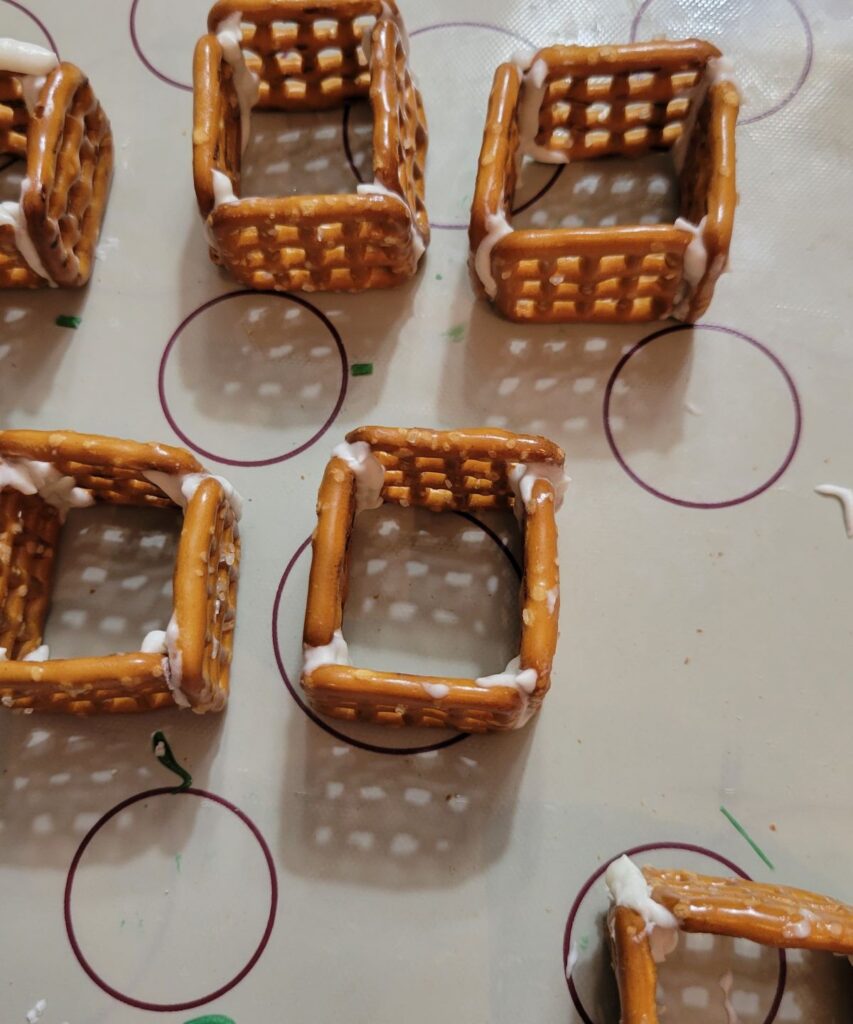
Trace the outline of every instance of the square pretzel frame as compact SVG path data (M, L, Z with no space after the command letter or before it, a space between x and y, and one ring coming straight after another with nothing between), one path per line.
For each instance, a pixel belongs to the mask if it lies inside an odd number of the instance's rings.
M536 687L527 698L514 686L478 686L474 679L431 677L377 671L340 664L324 664L302 675L302 684L311 707L319 713L344 720L362 720L386 725L451 727L467 733L506 730L520 726L538 709L548 689L558 633L559 585L554 487L548 480L536 479L521 519L524 543L524 572L521 589L521 620L520 670L536 670ZM565 456L559 447L543 437L518 435L496 429L441 431L419 428L360 427L346 435L349 443L366 442L384 469L383 501L407 507L414 504L438 512L514 508L515 500L507 473L517 463L541 463L561 467ZM328 463L319 491L303 640L307 647L326 647L341 627L347 590L350 541L356 509L356 476L346 461L334 455ZM430 696L423 684L447 686L444 697Z
M709 877L688 872L643 867L642 871L651 889L651 897L670 911L683 931L722 935L746 939L766 946L830 952L841 955L853 955L853 908L833 899L799 889L738 879ZM622 1013L622 1024L659 1024L656 998L657 970L652 954L645 921L639 913L625 906L614 906L610 913L610 932Z
M615 155L635 156L676 146L682 162L678 176L681 216L697 227L706 255L705 268L697 282L686 281L684 255L695 234L673 224L635 225L607 227L512 230L495 241L488 228L495 216L509 223L522 147L519 130L525 88L519 67L509 62L497 67L490 96L469 227L471 277L477 294L489 298L505 317L520 322L642 322L675 315L694 322L709 306L717 279L726 266L737 199L735 184L735 128L739 106L738 90L731 82L717 79L710 61L720 58L719 50L705 41L685 40L596 47L554 46L539 50L532 62L546 65L535 139L536 159L544 157L557 163ZM476 270L476 257L483 244L496 294L490 297Z
M354 291L397 285L413 275L429 238L429 223L424 201L424 170L428 133L422 100L408 67L406 34L393 0L219 0L209 12L209 33L198 40L194 60L193 172L199 209L207 227L212 261L224 265L237 280L252 289ZM329 109L359 98L368 98L373 112L373 186L354 194L311 195L269 198L242 198L216 205L213 171L227 175L236 198L240 196L242 118L233 73L216 33L224 18L241 13L243 58L249 70L259 76L258 110L304 111Z
M67 659L23 660L42 643L62 522L61 512L37 493L28 495L10 487L0 488L0 646L7 648L9 660L0 661L0 704L21 711L46 711L78 714L136 712L173 706L176 702L169 681L178 682L182 694L194 711L221 710L227 699L233 639L240 543L234 511L224 486L183 449L69 432L0 431L0 459L47 462L98 503L161 508L177 508L176 502L147 475L164 482L173 477L177 493L184 474L204 474L185 508L173 580L173 622L177 628L176 649L168 654L139 652Z
M20 202L27 230L42 265L57 286L80 287L90 279L113 169L113 140L109 122L85 74L73 64L61 62L46 77L31 116L25 102L22 75L0 70L0 154L26 158L26 179ZM50 283L29 265L17 246L14 226L0 224L0 288L35 288Z

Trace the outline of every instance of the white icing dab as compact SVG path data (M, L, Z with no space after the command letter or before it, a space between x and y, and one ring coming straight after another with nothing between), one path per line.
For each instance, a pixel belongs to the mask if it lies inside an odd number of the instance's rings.
M164 663L166 680L176 705L182 708L190 708L190 702L181 688L182 680L182 654L179 644L180 635L176 615L173 614L165 632L165 641L168 660Z
M567 152L551 149L537 144L535 140L539 130L539 116L547 85L548 66L541 57L530 63L532 58L526 54L519 54L512 59L523 73L519 97L517 118L519 135L518 150L519 159L528 154L534 161L553 164L570 162Z
M142 653L166 653L166 632L163 630L154 630L147 633L142 642L140 649Z
M62 520L70 508L91 506L95 499L87 489L77 486L75 478L61 474L52 463L12 457L0 457L0 489L9 488L16 490L26 495L38 494L44 501L58 509Z
M674 226L690 233L692 237L684 253L683 266L682 291L672 311L673 318L684 319L688 313L690 302L697 286L706 273L708 264L708 254L704 239L704 233L707 221L707 215L696 225L682 217L676 218Z
M740 1024L740 1020L730 998L733 981L733 976L731 971L727 971L719 980L719 984L724 996L724 1009L726 1013L728 1024Z
M0 647L0 662L8 660L8 648L4 647Z
M510 467L508 474L508 480L517 501L517 511L520 511L520 506L530 510L535 483L540 479L550 482L554 491L555 510L561 507L566 490L571 479L565 472L564 468L555 464L534 462L530 463L517 463ZM540 502L547 499L540 497Z
M214 208L224 205L235 203L239 201L234 191L232 182L229 176L218 169L212 170L212 183L214 198Z
M706 73L710 86L722 82L730 82L735 85L738 85L734 73L734 61L730 58L722 55L719 57L711 58L707 61L706 68Z
M447 684L422 682L421 685L430 697L437 700L446 697L450 691L450 687Z
M48 74L58 63L58 58L54 52L38 45L5 37L0 37L0 70L11 72L15 74L38 76Z
M798 920L786 922L783 928L783 934L786 938L797 939L803 939L807 938L811 935L813 923L818 919L812 912L804 908L799 911L800 916Z
M51 287L57 286L44 266L33 242L23 210L23 196L30 186L29 179L25 177L21 184L21 198L18 202L12 201L7 201L0 203L0 225L7 225L13 228L15 235L15 244L21 256L30 268L37 274L47 280Z
M357 193L361 195L382 195L394 199L403 204L410 218L410 227L411 239L415 254L415 260L416 266L425 250L424 241L417 227L413 212L404 198L396 192L387 188L381 182L375 181L371 183L362 183L357 186Z
M355 475L356 483L356 512L378 508L384 503L381 494L384 483L384 468L367 442L343 442L334 447L332 455L345 461Z
M554 613L559 596L559 586L555 586L546 590L546 600L548 612L552 616Z
M39 999L36 1003L26 1014L26 1019L29 1024L36 1024L41 1018L47 1007L47 1001L44 999Z
M4 695L0 700L0 704L1 704L5 707L10 708L14 708L14 698L8 695Z
M243 507L243 499L226 478L206 472L179 474L169 474L161 471L151 470L145 470L142 475L161 490L178 506L185 509L199 487L203 481L209 478L217 480L223 488L237 520L241 518Z
M49 646L47 644L43 644L24 656L22 660L36 662L43 662L49 660L50 656Z
M640 870L627 856L623 855L609 865L605 874L605 882L612 901L615 905L629 908L637 912L646 923L645 933L649 938L652 955L656 962L660 962L666 955L674 949L678 939L678 921L669 910L652 899L651 888ZM656 928L670 933L655 936Z
M815 492L822 495L836 498L841 502L845 526L848 538L853 538L853 489L830 484L826 484L815 487Z
M156 757L160 758L166 756L166 747L164 741L160 740L157 743L154 748L154 753Z
M333 634L332 639L329 644L313 647L309 645L303 645L303 662L302 675L307 678L318 668L325 665L350 665L348 647L341 630L337 629Z
M497 291L497 283L492 273L491 264L491 254L496 244L504 237L512 232L512 227L507 219L505 210L494 213L487 214L485 221L487 233L480 242L475 253L474 266L477 275L489 297L494 298Z
M249 140L251 111L258 99L260 83L259 76L248 68L241 46L242 40L242 12L235 11L219 23L216 32L217 38L222 48L224 58L232 69L234 86L240 108L241 126L241 151L245 152Z
M567 979L571 978L572 973L576 965L579 958L578 948L576 942L572 941L566 961L565 971Z
M532 668L520 670L520 658L516 657L510 661L503 672L483 677L478 677L475 681L476 685L483 687L504 686L514 687L522 693L527 695L532 694L535 689L538 679L536 670Z

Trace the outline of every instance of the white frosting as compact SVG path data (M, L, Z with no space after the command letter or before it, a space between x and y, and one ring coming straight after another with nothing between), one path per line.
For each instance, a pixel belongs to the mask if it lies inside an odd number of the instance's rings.
M697 286L707 271L708 261L708 254L704 239L704 231L708 217L703 217L697 226L685 218L680 217L675 220L675 227L690 232L692 237L684 253L683 264L682 292L673 309L672 315L680 320L686 317L691 299Z
M43 662L49 660L50 654L49 645L44 643L23 657L22 661Z
M384 482L384 468L367 442L342 442L334 448L332 454L346 462L355 475L356 483L356 512L379 508L383 503L381 493Z
M845 526L848 538L853 538L853 489L830 484L816 486L815 491L819 494L836 498L841 502Z
M248 68L241 46L242 40L242 12L235 11L218 24L216 34L223 51L223 56L232 69L234 86L240 108L241 124L241 151L245 152L249 140L251 111L258 99L260 81L259 76Z
M176 705L182 708L188 708L192 706L181 688L182 680L182 653L178 644L179 638L179 629L176 617L173 613L165 633L165 640L167 659L164 664L166 680Z
M8 660L8 648L4 647L0 647L0 662Z
M167 495L176 505L185 509L202 482L208 478L212 478L218 481L222 487L232 507L235 519L239 520L242 514L243 506L243 499L226 478L205 472L182 474L169 474L161 471L149 470L142 472L144 476Z
M212 170L212 183L214 198L214 208L239 201L234 191L232 182L229 176L218 169Z
M529 56L520 54L512 59L523 73L519 97L517 115L519 135L518 158L528 155L536 161L553 164L569 162L568 153L555 150L537 144L535 140L539 130L539 116L547 85L548 66L543 59L536 59L531 66Z
M304 677L308 677L318 668L324 665L350 665L348 647L341 630L337 629L334 633L330 644L314 647L307 645L303 645L303 667L302 672Z
M510 661L503 672L475 679L476 685L483 687L506 686L513 687L523 694L530 695L535 689L538 679L536 670L532 668L520 670L520 658L516 657Z
M15 244L20 254L29 267L37 274L47 280L50 286L55 287L56 285L43 264L30 234L23 208L22 200L24 194L30 187L29 179L25 177L21 184L21 198L18 202L12 201L7 201L0 203L0 225L8 225L13 228L15 235Z
M531 506L534 485L539 479L550 482L554 491L555 510L560 508L566 491L571 479L562 466L545 463L516 463L508 470L508 480L517 501L517 512L522 507L529 510ZM540 501L549 499L540 496Z
M799 911L800 916L799 920L786 922L783 928L783 933L786 938L795 939L803 939L807 938L811 935L813 923L818 919L812 912L804 908Z
M60 473L52 463L11 457L0 457L0 489L11 488L27 495L37 494L45 501L58 509L62 520L70 508L91 506L94 502L92 494L84 488L78 487L74 478Z
M446 697L450 691L450 687L447 684L422 682L421 685L430 697L437 700Z
M719 985L723 992L724 1000L724 1008L727 1018L727 1024L740 1024L740 1020L730 998L733 981L733 975L729 969L719 980Z
M609 865L605 874L605 882L613 904L635 910L646 923L645 933L649 938L652 955L656 962L661 962L678 944L678 921L670 911L652 899L651 888L640 870L625 854Z
M402 203L410 217L410 226L411 238L415 254L415 262L418 263L425 250L424 242L419 231L412 211L405 199L400 194L389 189L379 182L375 181L371 183L362 183L357 186L357 193L363 195L373 194L386 196Z
M477 275L489 297L493 299L497 291L497 284L491 270L491 253L498 241L512 232L512 228L503 209L498 212L487 214L485 224L487 232L480 242L475 253L474 266Z
M47 1007L47 1001L44 999L39 999L36 1003L26 1014L26 1021L30 1024L37 1024Z
M54 52L38 45L5 37L0 37L0 69L17 74L31 76L42 76L48 74L58 63L58 58Z
M166 632L162 630L153 630L146 634L142 642L140 649L142 653L165 653L167 649L166 644Z
M559 596L559 586L555 586L546 590L546 602L549 615L553 615L554 613Z

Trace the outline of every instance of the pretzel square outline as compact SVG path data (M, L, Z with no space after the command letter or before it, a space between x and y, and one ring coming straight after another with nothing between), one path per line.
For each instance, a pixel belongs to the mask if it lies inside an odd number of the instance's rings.
M555 508L557 495L550 479L534 478L519 515L524 544L524 569L521 586L521 639L518 672L536 675L529 695L516 685L478 685L474 679L425 676L396 672L381 672L331 661L301 672L301 684L311 707L318 712L338 719L371 721L382 725L450 727L469 732L501 731L520 727L538 710L549 687L558 632L559 578ZM359 427L346 435L347 445L365 443L384 468L381 502L421 506L437 512L465 509L515 508L517 501L508 478L512 466L546 466L562 470L564 451L546 438L493 429L434 430L423 428ZM345 459L334 453L325 470L317 500L318 523L312 538L312 552L303 640L306 649L329 649L341 627L346 597L351 534L357 507L357 475Z
M469 226L469 268L474 289L508 318L519 322L641 322L675 316L693 322L706 310L727 261L737 200L735 181L735 128L739 105L737 87L716 72L722 54L711 43L694 39L593 47L556 45L537 51L526 74L513 63L503 63L496 69L488 106ZM650 150L677 148L680 162L681 224L629 225L591 228L512 229L511 210L520 159L525 149L536 159L558 163L613 154L636 156ZM532 117L524 95L536 99L539 88L542 97ZM521 138L521 119L532 120L529 138Z
M427 147L427 128L422 99L409 69L406 31L394 0L217 0L208 17L209 32L196 45L193 69L194 94L193 175L199 210L205 222L212 260L224 266L240 283L255 289L355 291L396 285L413 276L431 234L424 199L424 169ZM329 109L356 98L368 98L373 112L373 184L361 185L355 193L254 198L240 197L240 170L245 131L235 71L217 34L224 20L240 16L242 60L248 73L258 77L257 109L296 110ZM360 22L369 17L376 19L369 30Z
M22 712L41 711L78 714L119 713L153 710L179 704L200 712L223 709L227 699L235 617L240 542L232 493L220 478L210 476L191 454L180 448L66 431L0 430L0 468L35 463L39 471L55 471L55 481L75 489L84 504L101 503L161 508L185 507L173 579L173 611L165 652L141 652L38 661L24 659L42 643L63 516L60 508L39 493L26 493L12 486L0 486L0 645L9 652L9 660L0 660L0 704ZM189 475L196 484L188 495L181 495L181 484Z

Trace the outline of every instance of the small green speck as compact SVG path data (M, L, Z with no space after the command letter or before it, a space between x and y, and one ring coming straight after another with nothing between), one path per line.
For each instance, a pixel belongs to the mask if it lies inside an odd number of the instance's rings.
M372 363L354 363L351 367L351 374L353 377L366 376L372 375L374 367Z
M179 852L175 856L175 861L178 874L181 873L181 868L182 856Z
M436 273L435 278L435 280L443 280L443 275L440 273Z
M579 939L578 943L578 947L580 951L585 952L589 945L589 935L584 935Z
M56 325L73 329L76 329L82 321L82 318L72 315L60 314L62 315L57 316L55 321Z
M450 340L456 342L463 340L465 333L465 323L458 323L444 332L444 336Z

